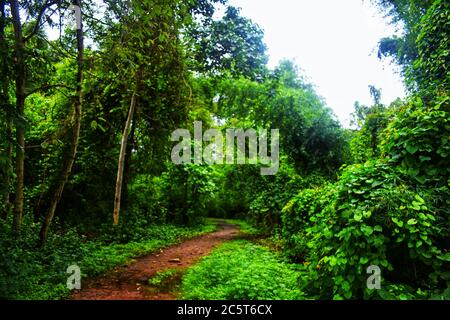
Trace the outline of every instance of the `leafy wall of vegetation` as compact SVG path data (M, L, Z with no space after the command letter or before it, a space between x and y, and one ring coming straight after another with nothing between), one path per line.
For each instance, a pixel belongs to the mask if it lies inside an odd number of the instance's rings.
M305 270L303 290L318 297L339 299L362 298L404 299L421 298L448 298L450 275L448 268L450 260L449 249L450 195L449 185L450 109L448 59L448 33L439 31L439 26L448 24L448 1L434 1L413 29L420 31L410 52L417 52L416 58L404 66L409 86L416 88L406 103L379 109L375 100L375 106L365 110L366 114L362 129L357 133L351 144L356 147L356 158L366 162L348 166L343 169L335 183L318 188L303 190L284 207L282 233L289 253L304 264ZM369 290L366 285L366 268L372 265L380 266L384 283L381 290ZM401 1L384 1L393 3L394 12ZM407 44L402 42L402 51ZM364 152L363 145L370 151ZM396 110L394 117L392 107Z

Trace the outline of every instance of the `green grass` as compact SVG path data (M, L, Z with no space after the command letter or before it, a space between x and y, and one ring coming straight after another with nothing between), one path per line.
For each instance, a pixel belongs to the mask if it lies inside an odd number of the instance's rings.
M147 286L145 290L151 293L171 293L178 296L180 289L181 280L185 270L181 268L170 268L158 272L151 278L148 281L149 286Z
M149 285L155 286L159 286L169 279L180 273L180 270L175 268L171 268L161 271L157 272L153 277L148 280Z
M90 276L103 273L118 265L123 265L132 262L134 258L147 254L161 248L178 243L186 239L212 232L216 230L216 225L208 222L204 225L193 227L183 227L172 225L156 225L151 228L154 235L151 239L144 239L139 242L135 241L124 244L113 244L106 246L101 243L92 242L86 245L86 256L80 264L81 269L83 274Z
M4 225L0 226L0 299L31 299L44 300L63 299L68 297L70 293L66 286L66 282L69 275L66 271L68 266L76 264L80 267L82 275L82 286L85 278L101 274L119 265L124 265L132 262L134 258L150 253L160 248L178 243L185 239L214 231L217 226L211 223L193 227L183 227L172 225L153 225L147 228L139 241L135 240L127 243L120 243L103 239L88 239L73 230L69 230L64 233L52 233L43 249L36 247L39 224L27 220L24 226L24 236L15 241L10 239L10 230Z
M185 299L202 300L206 299L219 300L285 300L304 299L303 293L298 289L298 273L293 266L282 261L280 257L266 248L243 240L235 240L221 245L210 255L202 259L200 263L194 266L187 271L182 281L181 292L181 297Z

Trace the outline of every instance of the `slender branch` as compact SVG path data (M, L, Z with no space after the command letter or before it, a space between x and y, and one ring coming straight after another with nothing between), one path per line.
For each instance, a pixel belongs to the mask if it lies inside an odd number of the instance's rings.
M54 84L52 85L45 85L34 89L25 94L25 98L26 98L35 93L41 91L47 91L54 88L64 88L72 90L75 88L66 85L64 84Z
M132 96L129 110L125 126L122 137L121 145L118 163L118 168L116 182L115 196L114 201L113 224L114 226L118 225L119 221L119 217L121 198L122 187L124 166L124 162L126 153L128 136L135 111L136 101L136 92L134 92Z
M94 17L94 16L87 14L89 13L84 12L83 15L85 19L86 20L90 19L100 24L104 24L103 25L111 27L112 25L106 22ZM86 19L87 18L89 19Z
M77 55L72 53L61 46L57 46L52 42L45 38L42 38L42 40L46 42L52 49L56 51L61 55L64 57L76 59Z
M24 38L24 43L25 43L31 39L39 30L42 27L41 20L47 9L53 5L58 4L56 3L60 2L59 0L55 0L53 1L46 1L46 2L42 7L38 14L35 25L34 25L33 29L29 35L25 37Z

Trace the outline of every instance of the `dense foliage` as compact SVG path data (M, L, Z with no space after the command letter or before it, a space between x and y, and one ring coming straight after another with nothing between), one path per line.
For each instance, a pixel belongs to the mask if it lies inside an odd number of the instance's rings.
M85 276L94 276L138 256L194 235L215 230L211 224L204 225L205 217L245 219L280 247L281 255L247 241L226 243L186 273L181 286L183 297L190 299L383 299L449 298L450 180L450 56L449 37L450 5L448 1L372 0L396 23L402 23L404 35L380 40L379 57L390 57L401 66L410 96L383 106L380 90L370 85L373 105L354 104L353 129L345 129L296 64L286 59L269 69L263 30L224 0L74 1L83 10L81 28L74 27L69 1L0 1L0 298L18 299L59 299L70 294L65 285L67 266L77 263ZM192 134L195 121L202 121L203 130L215 129L224 135L229 128L280 130L279 160L276 175L261 175L262 162L244 165L201 163L195 154L188 157L193 163L175 164L171 161L172 131L184 128ZM375 266L381 269L382 282L380 291L367 288L367 267ZM198 141L187 144L191 151L198 147ZM154 284L169 275L161 274ZM241 221L242 228L254 230Z
M450 275L448 269L450 258L448 251L450 235L449 186L449 164L450 126L448 72L448 34L439 29L438 25L448 25L448 1L434 1L420 21L406 20L407 27L414 23L413 32L407 28L402 44L397 48L400 63L404 64L407 71L407 81L415 89L406 103L396 102L388 108L379 105L376 98L374 107L357 106L355 114L361 126L351 142L351 148L356 164L345 167L335 183L303 190L284 206L282 236L289 254L304 264L303 291L318 297L339 299L362 298L402 299L425 298L448 299ZM368 266L381 267L383 284L381 290L369 290L366 284ZM391 3L388 7L395 19L403 20L405 14L410 18L416 14L411 6L408 12L403 1L380 1L384 4ZM413 45L408 39L412 36L417 36ZM386 49L384 41L380 50ZM404 55L408 48L409 56Z

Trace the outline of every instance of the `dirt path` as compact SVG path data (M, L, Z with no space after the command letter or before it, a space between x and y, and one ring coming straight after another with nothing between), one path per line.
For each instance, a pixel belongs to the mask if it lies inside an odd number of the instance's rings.
M174 285L167 285L163 288L156 289L148 284L148 279L155 275L159 271L176 268L182 271L193 264L202 257L207 255L219 244L225 241L230 240L238 236L239 232L239 226L219 222L218 226L219 230L213 233L191 239L177 245L162 249L158 252L137 259L137 261L125 267L119 267L111 271L100 277L86 280L82 284L82 289L76 292L72 295L72 299L77 300L165 300L176 299L176 285L179 284L181 277L181 272L170 280Z

